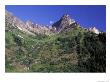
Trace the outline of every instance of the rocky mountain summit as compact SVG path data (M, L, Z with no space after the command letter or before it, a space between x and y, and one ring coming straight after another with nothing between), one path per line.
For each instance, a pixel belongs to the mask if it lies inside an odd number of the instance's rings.
M64 29L69 28L72 24L77 25L77 23L72 19L70 17L67 13L66 15L62 16L61 19L53 24L52 27L55 27L57 31L60 31Z
M58 33L64 30L69 30L67 29L73 28L79 25L74 19L70 19L72 18L67 14L64 15L57 21L50 26L46 26L33 23L32 21L28 20L25 22L24 22L15 16L11 13L7 11L5 11L5 18L6 22L7 22L13 25L14 26L15 26L20 30L24 31L24 32L32 35L39 34L52 35L56 33ZM85 29L87 30L94 33L99 34L99 30L94 27L93 28Z
M93 28L89 28L89 31L97 34L102 33L95 27L91 27Z

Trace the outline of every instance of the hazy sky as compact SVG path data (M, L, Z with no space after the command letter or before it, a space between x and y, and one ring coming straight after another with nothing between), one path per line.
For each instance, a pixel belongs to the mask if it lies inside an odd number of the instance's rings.
M72 18L76 21L82 26L87 28L90 27L94 27L94 26L101 30L105 31L106 29L106 6L102 5L75 5L77 6L73 5L62 5L64 6L56 5L46 5L48 6L44 5L35 5L37 6L33 5L8 5L6 6L6 10L8 10L8 11L13 13L13 14L19 18L24 21L31 20L36 23L45 25L49 25L56 21L60 19L61 16L65 14L69 14L71 18Z

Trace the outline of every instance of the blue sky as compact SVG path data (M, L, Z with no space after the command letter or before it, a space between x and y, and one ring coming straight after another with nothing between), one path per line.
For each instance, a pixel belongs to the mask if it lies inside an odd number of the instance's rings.
M60 19L61 16L65 14L69 14L71 18L72 18L76 21L82 26L87 28L90 27L94 27L94 26L100 30L102 31L106 31L106 6L102 5L6 5L5 7L8 11L13 13L13 14L19 18L24 21L30 20L34 22L35 23L46 25L50 25L50 22L54 22Z

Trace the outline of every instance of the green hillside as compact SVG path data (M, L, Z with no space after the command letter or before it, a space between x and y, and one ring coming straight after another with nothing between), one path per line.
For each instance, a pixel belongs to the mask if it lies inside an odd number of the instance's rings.
M66 30L63 31L57 34L49 36L39 34L34 36L32 35L26 34L25 32L21 31L14 26L13 26L9 23L6 22L5 39L5 67L6 72L106 72L106 35L105 33L101 33L98 35L94 33L86 31L79 26Z

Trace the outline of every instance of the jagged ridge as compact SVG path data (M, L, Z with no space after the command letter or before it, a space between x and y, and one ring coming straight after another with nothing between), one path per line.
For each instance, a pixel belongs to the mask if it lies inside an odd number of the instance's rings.
M77 24L79 23L75 22L75 20L71 19L69 15L67 14L64 15L60 18L61 19L56 22L52 24L54 25L50 26L45 26L37 24L35 24L31 21L28 21L25 23L11 13L7 11L5 13L5 18L6 16L5 20L9 23L10 23L14 26L15 26L19 27L17 28L25 32L33 35L38 34L42 34L51 35L61 32L63 30L64 30L76 27L79 25ZM95 28L86 29L89 30L87 31L93 32L97 34L99 34L99 30Z

